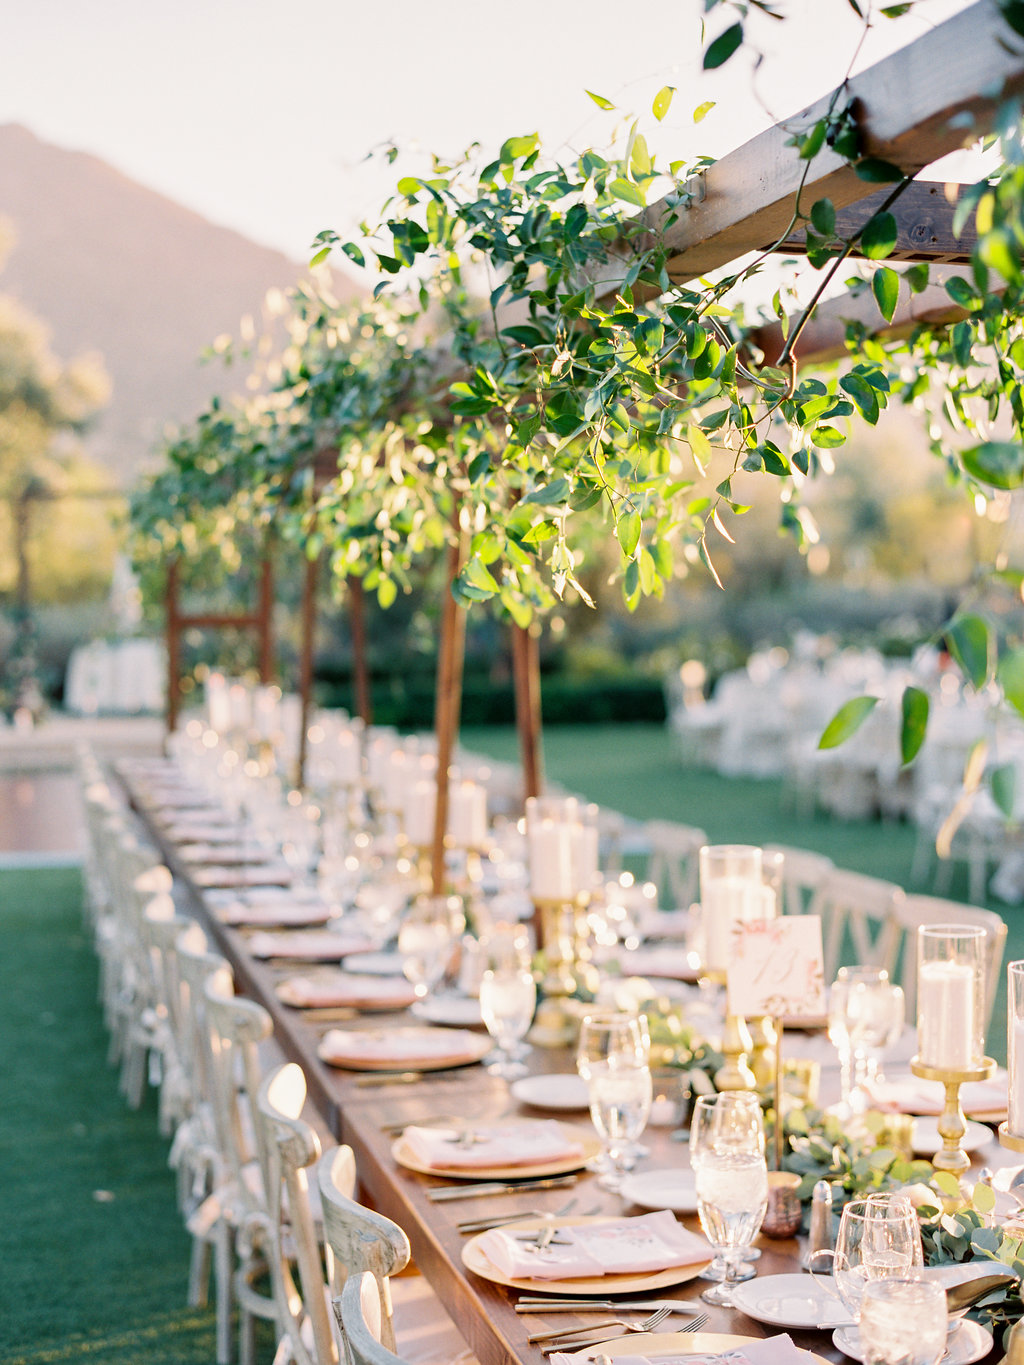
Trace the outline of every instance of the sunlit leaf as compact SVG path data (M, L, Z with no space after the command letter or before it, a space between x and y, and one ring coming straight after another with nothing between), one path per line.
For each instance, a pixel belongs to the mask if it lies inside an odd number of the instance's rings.
M989 781L993 799L997 807L1008 819L1013 817L1015 808L1016 788L1016 768L1014 764L1008 763L992 769L989 775Z
M985 686L991 675L993 644L988 623L977 615L966 613L956 617L946 633L946 644L953 657L973 686L979 690Z
M614 110L616 107L613 103L602 96L586 89L585 92L594 103L601 109L608 111Z
M622 553L628 560L634 556L639 541L642 529L642 518L638 512L632 510L619 517L616 527L616 531Z
M901 755L903 764L909 764L919 752L926 736L930 705L928 694L915 686L907 686L902 697Z
M1003 655L998 666L997 677L1007 700L1018 712L1024 715L1024 650L1018 649Z
M900 283L900 278L897 272L888 267L883 266L875 270L872 279L872 291L882 316L888 321L892 321L898 303Z
M852 699L841 706L824 729L818 743L818 749L827 749L839 746L851 737L859 729L878 703L878 698L871 696L861 696Z
M1004 490L1014 490L1024 485L1024 445L1011 441L989 440L960 452L960 459L966 472L981 483Z
M860 245L868 259L882 259L891 254L897 244L898 236L898 227L894 215L888 211L875 214L868 222L861 233Z
M706 100L694 109L692 117L695 124L702 122L709 112L715 107L717 102L712 100Z
M662 121L670 108L675 91L675 87L665 86L656 95L652 105L652 112L656 120Z

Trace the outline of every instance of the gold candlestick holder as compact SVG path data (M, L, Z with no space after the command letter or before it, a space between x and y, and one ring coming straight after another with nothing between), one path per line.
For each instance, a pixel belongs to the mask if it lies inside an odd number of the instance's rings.
M998 1140L1001 1146L1008 1150L1024 1154L1024 1134L1014 1134L1009 1129L1007 1120L999 1125L997 1132Z
M725 1061L715 1074L714 1082L718 1091L733 1090L757 1090L757 1081L748 1061L753 1045L747 1022L744 1016L726 1011L721 1048ZM724 987L726 983L726 971L717 969L704 972L704 979L712 984Z
M545 955L546 967L540 986L546 996L570 996L576 993L579 984L576 968L576 906L572 900L540 898L534 897L536 942Z
M977 1067L955 1068L935 1067L924 1064L916 1056L911 1062L911 1071L916 1077L940 1082L945 1087L945 1105L936 1125L943 1140L943 1147L932 1160L933 1167L959 1175L970 1167L970 1158L961 1146L966 1130L966 1122L960 1100L960 1088L964 1083L983 1081L991 1076L996 1066L994 1059L985 1056Z

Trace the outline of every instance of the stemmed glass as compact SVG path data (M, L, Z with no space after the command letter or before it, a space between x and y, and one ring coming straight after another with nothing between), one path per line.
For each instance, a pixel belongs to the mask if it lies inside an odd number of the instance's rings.
M833 1256L833 1274L835 1287L844 1305L854 1318L859 1316L866 1285L870 1282L897 1277L908 1278L923 1262L920 1226L916 1212L905 1193L897 1192L873 1194L864 1199L849 1201L842 1213ZM944 1311L942 1320L944 1332L946 1319Z
M944 1287L936 1282L889 1278L867 1283L864 1288L859 1325L861 1358L865 1365L937 1365L947 1347L947 1305Z
M415 901L404 913L398 933L397 946L402 959L403 973L413 986L416 997L422 1000L439 984L449 964L456 944L466 922L461 900L455 896L428 896Z
M713 1096L702 1096L697 1100L691 1124L690 1150L691 1164L695 1172L698 1212L703 1230L715 1249L715 1259L703 1277L721 1281L702 1293L703 1301L719 1306L732 1306L734 1284L752 1277L757 1271L743 1259L743 1252L758 1231L767 1209L768 1190L762 1113L756 1094L729 1090Z
M599 1164L599 1184L613 1192L621 1187L628 1165L630 1148L643 1131L649 1115L652 1101L652 1084L649 1066L649 1035L645 1016L622 1011L598 1010L585 1015L581 1023L577 1060L578 1073L587 1083L591 1117L603 1146L603 1157Z
M282 855L293 876L294 886L304 888L314 887L320 850L319 807L303 798L299 792L291 792L282 815L282 827L281 846Z
M905 1007L902 989L890 982L887 971L876 967L859 965L840 968L830 992L828 1036L839 1053L841 1070L841 1111L847 1115L863 1110L867 1104L866 1083L879 1079L879 1064L884 1051L898 1040L904 1024Z
M530 966L528 938L524 927L498 923L479 940L483 971L478 992L483 1022L498 1048L488 1061L488 1070L506 1081L526 1073L526 1068L516 1051L530 1026L536 1005L536 985Z

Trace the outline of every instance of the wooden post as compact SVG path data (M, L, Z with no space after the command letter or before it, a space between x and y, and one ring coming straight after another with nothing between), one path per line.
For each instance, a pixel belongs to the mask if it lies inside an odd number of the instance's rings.
M168 565L165 589L165 622L167 657L167 686L165 716L166 732L168 736L176 730L180 707L181 637L179 603L179 560L173 557Z
M312 704L314 640L316 617L316 591L320 558L317 556L306 560L303 584L301 611L301 628L299 672L300 718L296 780L297 787L302 788L305 783L305 767L307 754L309 717Z
M460 524L461 501L457 499L452 518L454 534L448 555L448 586L443 603L438 659L435 713L435 729L437 740L437 784L434 829L431 852L432 894L443 895L445 872L445 838L448 814L448 772L458 733L460 715L466 626L466 612L456 602L452 589L461 569L465 551L465 537Z
M539 796L543 789L543 765L541 731L541 709L539 643L537 636L528 629L513 625L512 630L513 665L516 717L523 773L524 799Z
M355 712L367 726L372 724L372 710L369 669L366 644L365 611L365 599L362 578L349 574L347 581L349 608L349 619L352 648L353 688Z
M259 668L261 683L265 685L271 685L275 679L275 668L273 626L274 582L271 539L268 534L261 570L258 607L260 652L259 657Z

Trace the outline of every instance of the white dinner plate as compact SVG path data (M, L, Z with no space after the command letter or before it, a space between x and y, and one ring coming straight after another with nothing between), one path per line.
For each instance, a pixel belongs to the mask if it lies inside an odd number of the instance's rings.
M776 1326L798 1329L830 1329L852 1324L851 1314L825 1278L795 1273L758 1277L737 1285L734 1292L734 1305L756 1321Z
M526 1076L513 1082L510 1088L511 1094L519 1101L537 1108L560 1112L580 1111L589 1108L588 1091L585 1081L575 1073L558 1073Z
M943 1365L971 1365L988 1354L993 1344L992 1334L984 1327L969 1319L963 1319L956 1331L948 1334L946 1351L943 1357ZM835 1330L832 1337L834 1345L846 1355L857 1361L862 1360L858 1330L856 1326L852 1325Z
M620 1193L624 1199L647 1209L656 1210L666 1209L679 1213L693 1213L697 1211L694 1172L687 1167L646 1171L628 1176L621 1186Z
M357 962L353 961L351 968L362 975L394 976L399 977L403 976L402 957L397 952L379 951L359 953Z
M474 998L447 994L429 996L411 1005L411 1012L418 1017L434 1024L457 1027L482 1027L482 1018L479 1000Z
M938 1119L930 1117L919 1117L914 1120L912 1135L912 1146L915 1154L925 1157L931 1157L942 1148L943 1141L938 1131ZM966 1131L961 1143L963 1150L969 1153L977 1150L994 1140L992 1129L984 1124L971 1120L966 1120Z

